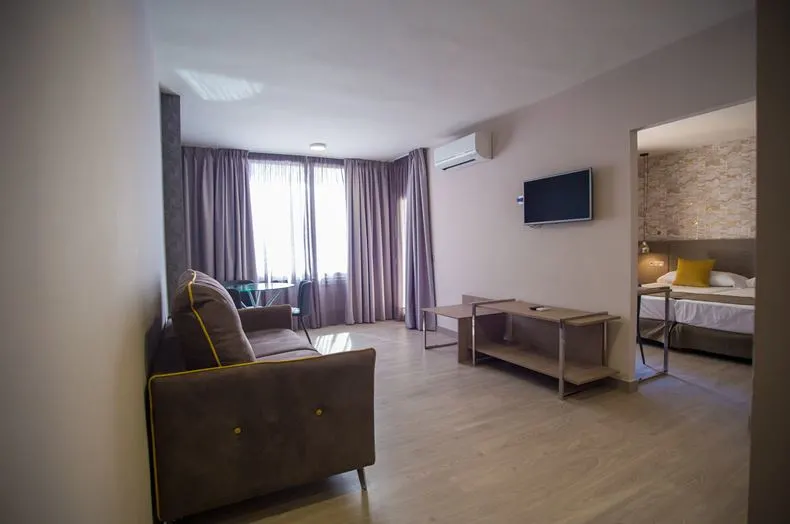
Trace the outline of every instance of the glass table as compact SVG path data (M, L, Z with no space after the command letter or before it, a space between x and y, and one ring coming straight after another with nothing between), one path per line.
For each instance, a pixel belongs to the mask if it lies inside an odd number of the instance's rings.
M224 283L223 286L230 290L234 290L240 293L245 293L249 296L251 300L256 306L260 306L261 296L265 297L264 306L270 306L279 299L283 291L294 286L294 283L280 282L256 282L254 283Z

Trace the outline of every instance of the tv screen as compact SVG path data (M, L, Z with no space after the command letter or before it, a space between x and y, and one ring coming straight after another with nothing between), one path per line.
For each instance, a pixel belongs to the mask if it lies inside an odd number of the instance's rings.
M593 215L592 204L592 168L578 171L535 179L524 182L523 206L524 210L524 223L533 225L566 222L592 220Z

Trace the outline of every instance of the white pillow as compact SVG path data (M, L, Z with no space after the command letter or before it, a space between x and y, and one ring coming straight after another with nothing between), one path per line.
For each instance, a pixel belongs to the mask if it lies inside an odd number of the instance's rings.
M751 277L753 278L748 279L746 283L747 287L752 288L756 288L756 277Z
M723 287L744 288L748 287L748 280L744 277L737 274L726 272L712 271L710 275L709 286L714 287ZM667 285L671 285L674 281L676 277L676 271L672 271L660 276L657 280L658 283Z
M734 273L724 272L712 271L710 276L709 285L713 287L723 287L746 288L748 281L746 277Z

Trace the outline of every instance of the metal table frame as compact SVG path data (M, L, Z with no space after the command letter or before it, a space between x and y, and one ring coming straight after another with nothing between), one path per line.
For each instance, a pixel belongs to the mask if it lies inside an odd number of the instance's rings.
M638 378L638 382L642 382L669 374L669 361L670 313L671 286L653 288L641 287L637 289L637 303L636 328L638 340L641 341L641 337L639 324L641 307L641 297L645 295L664 294L665 307L664 308L664 333L663 356L663 368L660 370L653 369L654 373L650 375ZM646 367L650 367L645 364Z
M563 400L569 395L582 390L581 386L571 393L566 393L565 387L566 347L566 323L570 321L577 320L608 313L598 312L593 313L587 313L576 316L572 316L558 320L558 399ZM499 303L516 301L516 299L506 299L504 300L494 300L482 302L477 302L472 304L472 317L471 321L472 343L472 365L475 366L477 361L476 338L476 320L478 307ZM601 322L602 328L602 344L601 361L604 366L607 364L608 356L608 321Z
M280 297L285 289L292 288L296 284L284 282L255 282L250 284L233 285L233 289L240 293L247 293L251 300L256 306L260 306L261 295L265 295L265 307L273 305Z
M428 345L426 324L426 317L427 313L424 309L420 312L422 313L421 320L421 329L423 333L423 350L426 350L439 348L453 346L458 343L455 341L444 343ZM437 316L437 329L438 327L438 313L431 313Z

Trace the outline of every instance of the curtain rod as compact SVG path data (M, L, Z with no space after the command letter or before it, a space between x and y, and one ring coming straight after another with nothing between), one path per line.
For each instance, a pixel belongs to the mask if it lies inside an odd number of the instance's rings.
M280 160L301 161L304 159L309 159L332 164L344 163L346 159L333 157L305 155L291 154L256 152L243 149L213 145L204 145L184 143L182 141L181 147L188 147L219 150L220 149L246 151L249 159L258 160L270 159L273 160ZM391 163L409 156L409 151L396 156L390 160L372 160L368 159L350 158L353 160L362 160L374 162Z
M310 160L333 164L343 164L345 160L337 158L302 155L268 153L248 152L248 158L254 160L272 160L295 161L302 162L300 161Z

